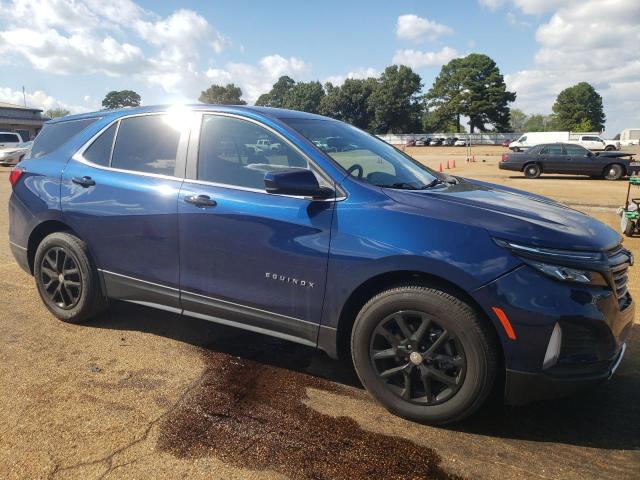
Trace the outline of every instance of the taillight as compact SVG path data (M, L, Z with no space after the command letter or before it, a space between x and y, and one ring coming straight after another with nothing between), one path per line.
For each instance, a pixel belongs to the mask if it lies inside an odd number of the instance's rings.
M9 177L9 180L13 188L14 187L24 172L24 169L16 167L11 170Z
M502 154L501 161L507 161L509 157L508 154Z

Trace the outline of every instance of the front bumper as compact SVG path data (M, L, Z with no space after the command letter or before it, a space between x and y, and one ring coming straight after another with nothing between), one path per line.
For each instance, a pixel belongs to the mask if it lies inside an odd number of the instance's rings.
M508 404L521 404L536 400L561 396L573 393L609 378L620 363L624 354L624 345L633 325L635 306L630 294L626 291L620 299L610 287L584 286L556 281L541 274L529 266L522 266L474 292L475 297L488 313L493 306L501 307L510 321L517 338L511 340L498 320L492 317L503 348L506 372L505 399ZM557 323L562 328L562 341L557 362L545 370L542 366L553 329Z
M510 405L521 405L536 401L560 397L574 394L587 389L609 379L615 372L623 359L627 344L623 343L618 355L610 367L604 372L596 375L556 377L541 373L538 374L511 370L506 370L505 389L505 404Z

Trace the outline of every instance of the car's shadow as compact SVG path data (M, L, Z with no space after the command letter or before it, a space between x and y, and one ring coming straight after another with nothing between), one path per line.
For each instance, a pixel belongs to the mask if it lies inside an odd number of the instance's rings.
M525 179L534 181L545 180L567 180L600 181L606 181L603 178L593 178L588 176L574 175L551 175L543 174L539 177L534 179L528 179L523 175L512 175L507 178L514 179ZM606 180L607 182L612 180Z
M539 402L519 407L505 407L497 395L468 420L445 428L452 430L486 436L542 442L550 442L603 449L640 450L640 328L636 325L627 344L626 356L614 378L580 395L562 399ZM293 371L302 372L334 382L363 389L350 362L333 360L321 352L312 348L238 329L131 304L113 302L109 310L87 326L126 331L138 331L169 338L205 349L212 354L221 353Z

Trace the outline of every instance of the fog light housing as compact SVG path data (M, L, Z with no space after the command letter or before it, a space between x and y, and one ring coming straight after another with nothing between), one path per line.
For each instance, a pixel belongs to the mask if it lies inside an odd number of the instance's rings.
M556 364L559 358L562 340L562 331L559 323L556 323L553 330L548 344L543 362L543 370L548 368Z

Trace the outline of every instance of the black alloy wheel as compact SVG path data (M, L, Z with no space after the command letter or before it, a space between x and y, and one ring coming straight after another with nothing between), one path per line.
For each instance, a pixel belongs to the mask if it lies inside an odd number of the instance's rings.
M45 237L37 247L34 260L34 276L38 291L45 305L58 319L73 323L81 323L95 316L107 307L107 300L102 290L97 270L90 257L87 246L81 239L69 232L55 232Z
M445 402L457 393L463 383L466 370L466 357L462 344L454 333L443 328L436 319L427 313L415 311L399 311L384 318L375 330L370 343L370 356L373 367L387 387L402 399L419 405L430 406Z
M82 294L82 278L77 259L74 258L73 254L58 246L55 246L48 249L43 256L40 266L40 274L45 293L52 303L63 309L68 310L76 306Z

